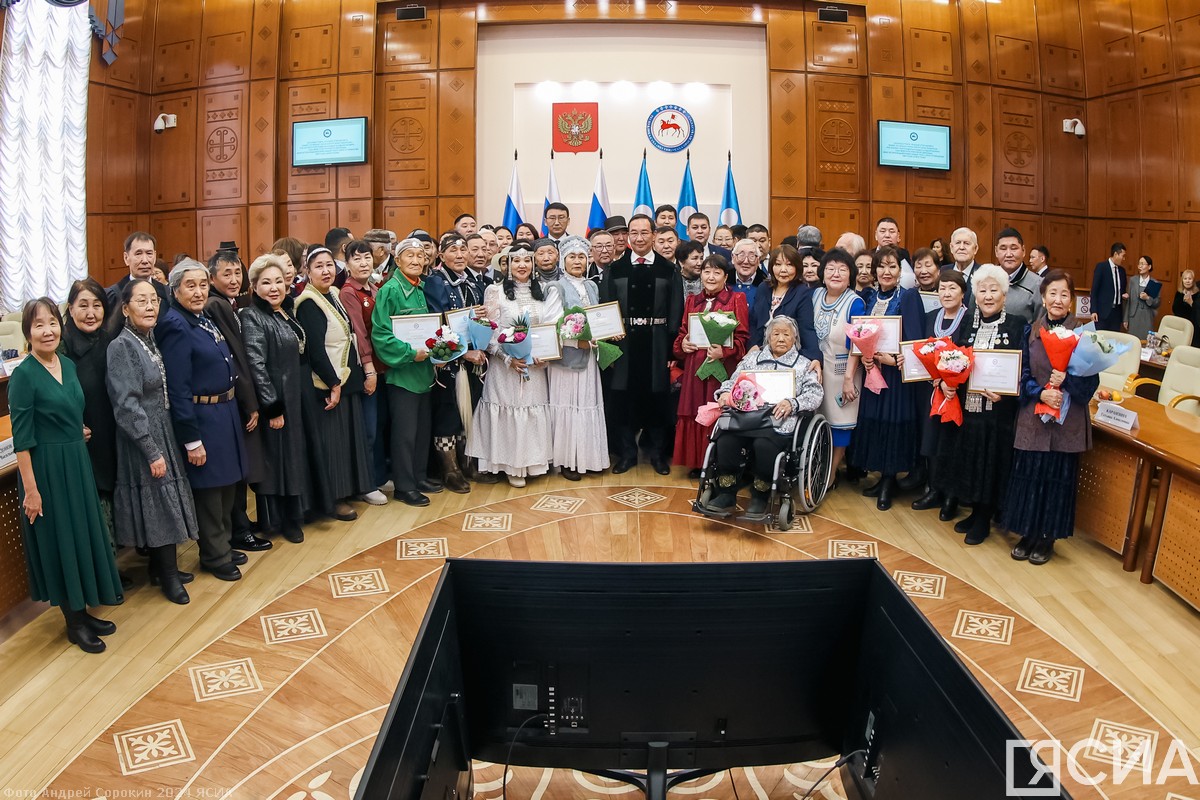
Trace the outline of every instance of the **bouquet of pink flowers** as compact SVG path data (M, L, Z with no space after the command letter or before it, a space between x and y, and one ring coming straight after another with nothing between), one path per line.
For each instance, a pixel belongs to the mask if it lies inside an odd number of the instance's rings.
M426 340L426 345L431 361L437 365L446 364L459 358L465 354L467 349L463 344L459 335L446 325L437 329L434 336Z
M730 407L734 410L744 412L757 411L763 409L766 405L763 399L761 387L753 377L748 375L741 375L730 389ZM713 425L723 412L723 407L719 404L714 402L705 404L699 408L695 419L697 423L705 427L709 427Z
M864 359L873 359L876 353L877 342L882 332L882 328L874 323L864 322L851 324L847 329L847 336L862 354ZM887 383L877 366L866 371L865 387L878 394L882 390L887 388Z
M973 362L973 349L969 347L959 348L953 347L939 349L935 367L937 376L943 384L956 388L962 386L968 379ZM953 396L947 396L940 385L934 392L931 408L931 416L940 416L943 422L951 422L961 426L963 420L961 403L957 390Z
M596 342L593 338L585 310L577 306L566 309L558 324L559 337L561 341L589 341L596 348L599 367L602 370L607 368L623 354L619 347L609 342L603 341Z

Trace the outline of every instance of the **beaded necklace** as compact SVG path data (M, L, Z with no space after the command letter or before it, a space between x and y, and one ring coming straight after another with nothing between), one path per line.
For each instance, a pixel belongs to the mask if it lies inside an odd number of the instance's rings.
M953 318L946 325L944 314L937 317L934 323L934 336L939 338L951 336L955 333L965 315L965 306L960 305L958 310Z
M827 291L823 288L818 290L815 319L815 327L819 340L824 341L828 339L831 330L835 319L842 313L842 307L847 299L852 293L846 290L831 304L826 304Z
M162 382L162 391L165 408L170 410L170 403L167 391L167 378L163 361L155 343L147 337L145 337L126 322L126 330L132 334L133 338L143 349L159 371Z

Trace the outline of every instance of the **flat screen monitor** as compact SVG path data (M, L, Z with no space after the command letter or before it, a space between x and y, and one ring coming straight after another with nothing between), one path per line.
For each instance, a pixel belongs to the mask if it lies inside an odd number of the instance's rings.
M293 122L292 167L309 167L363 164L367 162L367 117L349 118Z
M951 153L950 130L949 126L922 124L898 121L878 120L878 162L880 166L938 170L946 171L951 169Z

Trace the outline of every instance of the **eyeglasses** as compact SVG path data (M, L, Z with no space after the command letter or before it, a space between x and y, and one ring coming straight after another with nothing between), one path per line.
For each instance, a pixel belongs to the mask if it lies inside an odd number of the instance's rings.
M140 308L155 306L160 305L160 298L156 295L149 298L141 297L132 299L129 301L129 305Z

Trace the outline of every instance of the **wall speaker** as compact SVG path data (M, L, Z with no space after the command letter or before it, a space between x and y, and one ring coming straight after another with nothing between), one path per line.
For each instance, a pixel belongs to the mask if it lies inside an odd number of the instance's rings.
M426 7L414 4L402 7L396 9L396 19L399 21L416 21L425 20L427 16Z
M848 22L849 12L845 9L830 6L818 9L818 20L822 22L835 22L844 23Z

